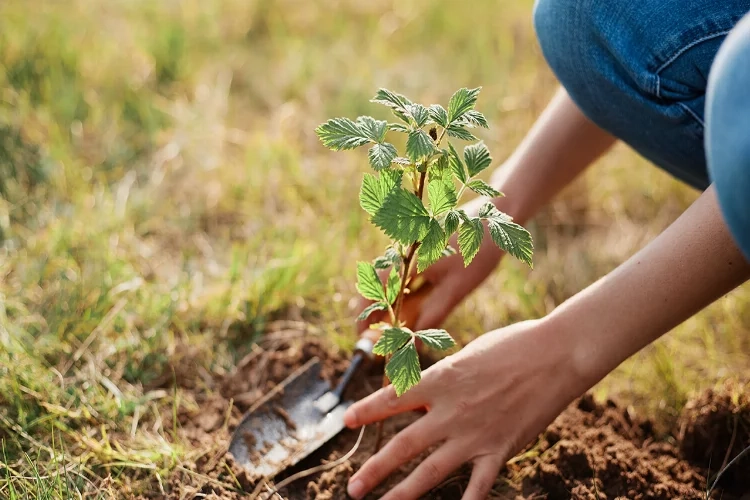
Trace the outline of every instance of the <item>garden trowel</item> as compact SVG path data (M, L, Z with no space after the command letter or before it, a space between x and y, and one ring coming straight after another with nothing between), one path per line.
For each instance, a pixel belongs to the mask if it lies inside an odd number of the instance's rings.
M255 476L271 478L287 468L293 466L316 450L344 429L343 415L353 401L342 401L343 394L363 362L372 357L372 348L381 332L367 329L358 341L349 366L334 389L321 375L322 364L318 358L313 358L292 373L282 382L251 407L235 430L230 443L229 450L236 462ZM410 328L416 320L423 299L432 287L423 281L419 286L412 285L411 297L404 311L404 321Z

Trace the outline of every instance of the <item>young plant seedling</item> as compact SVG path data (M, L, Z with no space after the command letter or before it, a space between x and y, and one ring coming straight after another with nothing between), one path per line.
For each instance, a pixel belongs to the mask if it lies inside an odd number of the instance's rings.
M476 176L490 166L492 159L487 147L472 134L470 128L489 128L485 116L474 108L481 88L461 88L452 95L446 108L438 104L427 106L413 102L404 96L381 88L371 101L389 107L399 121L392 123L361 115L354 121L348 118L334 118L316 127L316 133L324 145L334 151L349 150L368 145L368 159L374 173L365 173L360 188L360 205L374 225L381 229L391 241L384 254L369 262L357 262L357 291L373 303L363 311L357 320L364 321L375 311L387 311L390 321L371 325L383 331L372 351L386 358L384 385L389 379L399 397L421 381L421 371L415 342L418 338L428 347L445 351L456 344L446 329L432 329L413 332L401 321L401 307L415 270L420 273L444 256L457 253L448 243L452 235L458 231L457 243L465 265L469 265L478 252L484 236L484 222L494 243L509 254L532 266L533 243L530 233L488 200L474 217L457 207L466 190L491 198L504 195ZM389 132L406 134L405 155L401 156L395 146L385 139ZM464 147L461 156L448 138L446 147L442 147L445 136L474 143ZM387 273L387 279L381 280L377 272Z

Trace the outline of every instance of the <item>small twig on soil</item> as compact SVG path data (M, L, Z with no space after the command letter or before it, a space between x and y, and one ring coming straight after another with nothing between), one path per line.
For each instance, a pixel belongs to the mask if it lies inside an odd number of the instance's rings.
M277 496L282 500L284 499L274 490L266 483L265 486L268 491L269 491L271 496Z
M267 484L267 480L266 478L262 478L258 483L253 491L250 495L250 500L255 500L258 496L260 494L260 490L264 487L263 486Z
M730 457L732 449L733 449L736 437L739 418L735 414L734 422L733 431L728 448L727 449L724 459L721 466L718 470L723 470L726 466Z
M362 426L358 439L352 449L346 454L340 458L332 462L301 471L285 479L276 485L275 486L271 493L276 493L283 488L294 481L311 475L320 472L333 468L345 462L351 458L358 448L361 442L366 426ZM270 499L270 496L265 499Z
M312 332L308 329L285 329L267 333L265 340L268 341L280 341L294 339L307 336Z
M120 299L108 312L99 324L92 331L60 371L65 376L70 369L83 355L94 341L103 331L107 329L115 318L128 302L124 299Z
M265 350L260 347L256 344L251 345L251 352L244 356L234 367L231 371L231 375L235 375L251 364L258 357L266 352Z
M750 452L750 446L748 446L735 457L727 466L720 470L716 477L711 486L708 490L706 494L706 498L708 499L711 493L724 473L733 465Z

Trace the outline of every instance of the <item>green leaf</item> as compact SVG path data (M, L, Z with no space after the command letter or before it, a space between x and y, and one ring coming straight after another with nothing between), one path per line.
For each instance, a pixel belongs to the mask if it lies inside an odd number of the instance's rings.
M370 138L366 134L358 125L358 124L347 118L332 118L317 127L315 131L322 142L328 148L336 151L354 149L370 142Z
M408 341L412 339L412 334L411 330L393 327L392 327L385 330L373 347L373 353L383 356L395 353L399 349Z
M360 116L357 120L357 124L362 133L372 141L376 143L380 143L384 140L387 129L387 122L383 120L384 121L377 120L369 116Z
M381 270L387 269L392 266L399 270L401 262L401 255L392 247L388 247L386 250L384 255L376 258L373 263L374 267Z
M458 229L460 221L459 213L454 210L447 214L444 224L444 229L446 236L446 238L450 238L457 229Z
M456 345L454 340L446 330L442 329L429 329L427 330L422 330L415 333L415 335L431 348L441 350L446 350Z
M452 174L449 169L449 162L446 150L445 154L441 154L436 160L432 162L428 169L428 178L431 180L442 180L446 182L452 182Z
M416 348L413 342L408 342L405 346L396 352L386 366L386 374L394 387L398 398L421 380L421 369L419 364L419 360Z
M385 301L386 299L385 293L383 289L383 285L379 278L373 265L367 262L360 262L357 263L357 275L358 281L356 287L360 294L367 299L377 301Z
M462 117L466 112L470 110L475 106L481 87L472 89L462 88L454 93L449 102L448 111L448 121L452 122Z
M492 239L498 247L525 263L533 269L533 242L530 233L520 225L512 221L512 218L506 214L496 209L493 205L484 218L488 221L488 228Z
M474 141L479 139L463 127L456 124L452 124L446 129L449 136L457 138L462 140L469 141Z
M488 124L484 115L480 112L476 110L469 110L463 115L461 119L457 121L457 124L464 126L472 127L476 127L489 128Z
M412 130L409 134L406 146L406 152L409 159L414 163L418 162L421 158L430 154L436 149L434 143L428 134L424 130L418 129L420 130Z
M356 321L363 321L369 317L373 312L381 310L387 310L388 306L385 302L375 302L364 309L356 319Z
M400 188L402 178L404 173L402 170L392 169L388 169L380 172L380 178L385 184L388 188L388 192L395 187L399 186Z
M437 220L433 219L430 224L427 234L420 244L418 250L417 271L421 273L440 258L446 245L446 236L443 230Z
M488 149L482 141L475 144L467 146L464 150L464 160L468 169L469 175L471 178L490 166L492 159Z
M465 167L460 157L455 149L452 144L449 144L450 152L449 159L449 163L450 167L453 171L456 176L461 182L465 184L468 178L466 172Z
M478 252L484 235L484 228L481 221L478 217L473 217L464 220L459 229L458 238L458 244L466 266L469 265Z
M380 88L373 99L371 99L371 102L382 104L389 107L396 116L404 121L404 122L409 123L408 112L406 106L411 105L411 101L403 95L395 93L386 89Z
M390 192L383 202L382 206L374 216L372 220L374 224L383 230L389 237L407 245L424 238L429 228L430 216L420 199L411 192L401 188L396 188Z
M381 207L386 197L392 190L400 185L403 172L396 170L382 170L378 178L369 173L364 174L362 185L360 191L360 205L369 215L374 216Z
M387 302L391 305L395 301L401 286L401 279L400 274L396 268L397 267L392 267L387 282L386 288L386 292Z
M410 105L406 106L406 108L409 113L414 119L417 127L422 127L427 121L429 117L429 113L427 109L423 105L415 103Z
M411 130L405 125L397 123L389 123L388 125L388 129L392 131L407 133Z
M431 180L428 184L428 197L433 215L437 216L454 208L457 203L457 195L453 181L436 180Z
M448 126L448 117L447 112L440 104L434 104L429 107L429 115L432 120L439 125L445 128Z
M471 219L465 211L466 210L461 209L457 209L453 211L455 212L459 215L460 219L464 222L469 223Z
M405 110L405 106L412 104L410 100L404 96L384 88L380 88L371 102L385 105L389 107Z
M381 144L375 144L368 152L368 157L370 164L375 171L379 171L390 166L391 162L396 158L398 153L395 147L389 143L383 143Z
M502 193L498 191L484 181L480 179L474 179L466 186L473 191L481 195L491 197L497 197L502 196Z
M499 213L495 206L492 202L487 202L479 209L478 216L483 219L496 213Z

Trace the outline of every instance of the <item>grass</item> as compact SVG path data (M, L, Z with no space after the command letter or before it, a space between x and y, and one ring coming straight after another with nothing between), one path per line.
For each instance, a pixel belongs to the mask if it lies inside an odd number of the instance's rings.
M480 105L491 124L482 136L500 166L553 95L557 85L539 52L531 25L531 2L472 2L475 14L450 3L374 0L174 2L73 0L69 2L6 0L0 4L0 438L3 455L0 471L0 496L20 499L117 498L163 487L172 473L202 452L191 448L175 426L165 427L161 416L193 405L201 374L223 374L247 353L272 320L287 318L316 325L345 349L353 345L354 260L371 257L384 241L365 222L351 185L365 168L360 156L326 152L313 134L314 126L329 117L384 113L366 101L382 85L422 101L444 101L458 87L483 85ZM465 341L489 329L543 314L617 265L661 231L698 196L621 145L594 166L529 224L537 245L533 272L508 258L450 319L448 327ZM615 395L645 414L674 420L690 394L745 369L750 345L750 290L733 292L621 366L596 388L599 396Z

